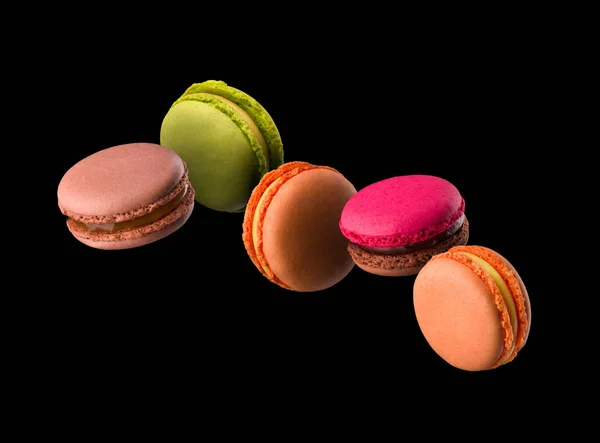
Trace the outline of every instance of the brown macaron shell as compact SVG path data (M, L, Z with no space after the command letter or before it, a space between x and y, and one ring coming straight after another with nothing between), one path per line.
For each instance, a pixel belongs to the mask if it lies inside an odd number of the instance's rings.
M413 252L397 254L387 254L370 251L350 242L348 245L348 250L357 266L366 271L373 274L383 276L408 276L417 274L432 257L458 245L464 245L468 242L469 234L469 224L466 218L460 229L454 234L435 245L431 247L417 250Z
M290 162L265 175L252 194L247 207L243 228L243 238L246 249L253 262L263 275L273 282L284 288L300 292L314 292L333 286L349 273L354 264L346 249L347 241L339 231L338 222L343 206L357 190L341 173L330 167L312 165L305 162ZM267 188L277 179L281 179L264 195L258 218L256 246L252 237L252 226L257 205Z
M339 217L346 202L357 191L340 173L329 168L316 168L303 171L287 181L274 196L266 212L262 229L269 234L263 237L263 253L272 272L284 283L297 291L312 292L326 289L338 283L350 272L354 264L346 249L347 241L339 229Z
M266 173L252 192L244 215L242 239L246 250L253 263L266 278L286 289L292 289L280 280L271 272L267 272L264 268L267 264L263 251L263 233L264 217L268 207L274 196L284 183L304 170L312 169L317 167L306 162L296 161L294 162L285 163L276 169ZM259 216L257 242L255 247L252 229L255 215L258 204L266 190L275 181L280 178L282 179L269 190L269 194L265 195Z
M469 246L467 247L459 246L452 249L452 251L459 252L469 252L481 258L495 268L507 285L512 295L516 310L518 327L515 346L513 351L505 363L512 361L524 346L527 340L531 326L531 309L530 300L525 286L521 278L511 263L500 254L487 248L480 246Z

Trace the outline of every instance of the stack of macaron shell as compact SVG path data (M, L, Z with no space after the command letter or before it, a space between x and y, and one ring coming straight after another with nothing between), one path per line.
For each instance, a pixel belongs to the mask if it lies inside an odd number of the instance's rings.
M349 241L348 250L357 266L370 273L383 276L405 276L417 274L431 257L447 250L454 246L467 244L469 234L469 224L465 215L465 201L456 187L445 179L428 175L405 175L390 178L374 183L360 190L348 201L343 210L339 224L342 233Z
M278 129L268 112L251 96L220 81L209 80L202 83L193 84L172 105L163 120L160 132L160 144L175 150L187 164L191 182L195 189L197 202L214 210L230 212L239 212L243 211L253 189L265 173L283 164L283 145Z
M353 268L354 264L346 249L347 240L342 236L338 226L340 214L347 201L356 193L356 189L343 175L333 168L325 166L318 166L298 161L286 163L265 175L253 191L244 215L242 238L247 252L253 263L266 278L285 289L302 292L312 292L327 289L341 281Z
M512 361L526 343L531 326L531 304L524 283L511 263L497 252L481 246L458 246L433 257L416 277L413 290L414 309L419 326L427 342L440 357L453 366L462 370L475 371L493 369Z
M77 240L93 248L108 250L127 249L149 244L165 237L182 227L191 215L194 205L194 190L188 179L186 165L174 151L160 145L148 143L133 143L116 146L99 151L83 159L69 169L61 179L57 191L58 205L62 213L68 217L66 223L69 230Z

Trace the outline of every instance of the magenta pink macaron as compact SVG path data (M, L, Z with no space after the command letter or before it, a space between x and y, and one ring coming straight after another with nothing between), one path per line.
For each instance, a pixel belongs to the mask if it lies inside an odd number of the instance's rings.
M348 250L357 266L370 273L385 276L405 276L417 274L420 270L433 256L446 251L452 247L466 244L469 236L469 225L465 215L465 201L456 187L445 179L428 175L406 175L386 179L372 184L362 189L349 199L342 212L339 224L342 233L349 241Z

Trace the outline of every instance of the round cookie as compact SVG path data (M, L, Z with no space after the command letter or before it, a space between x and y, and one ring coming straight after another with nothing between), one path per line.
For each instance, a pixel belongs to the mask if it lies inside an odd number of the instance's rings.
M439 177L424 175L407 175L386 179L372 184L362 189L349 200L341 214L340 229L349 241L348 249L357 266L370 273L383 276L401 276L414 275L435 255L443 252L454 246L467 244L469 235L469 224L465 214L465 201L454 185Z
M435 352L452 366L469 371L478 371L496 368L513 360L526 343L531 326L531 306L529 297L523 281L512 265L497 252L480 246L460 246L433 257L423 268L416 277L413 290L413 298L415 313L419 326L425 338Z
M210 80L190 86L172 105L163 120L160 132L160 143L176 151L188 165L190 180L196 192L195 200L211 209L229 212L243 212L252 190L266 172L283 164L283 145L276 125L265 109L253 98L223 82Z
M159 145L148 143L131 143L102 150L83 159L69 169L62 178L57 189L58 205L62 213L67 216L67 227L76 239L90 247L107 250L126 249L142 246L159 240L176 231L187 221L194 208L194 190L188 179L186 165L174 151Z

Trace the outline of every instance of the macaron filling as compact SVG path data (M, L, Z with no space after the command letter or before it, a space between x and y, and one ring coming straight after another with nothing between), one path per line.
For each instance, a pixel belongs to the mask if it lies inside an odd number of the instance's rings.
M357 245L360 248L373 253L380 254L396 255L397 254L408 254L420 250L430 248L453 235L457 233L463 225L465 220L465 213L459 219L446 230L424 241L412 243L408 243L404 245L385 248L381 248Z
M518 321L516 308L513 296L508 286L502 277L495 268L483 259L471 253L461 251L456 253L461 255L466 256L482 268L491 278L497 286L505 302L510 319L510 323L513 331L513 337L517 337L518 327ZM509 350L508 355L512 354L517 340L513 339Z
M176 208L186 195L188 188L187 183L183 188L174 198L164 205L159 207L150 213L137 218L116 223L98 224L92 224L70 219L77 227L88 232L109 233L113 233L135 228L153 223L159 220L170 213Z
M252 133L256 138L264 153L266 162L267 169L269 169L269 153L267 145L263 136L260 130L254 121L249 114L236 104L230 100L218 95L204 92L196 94L202 96L206 96L214 98L225 104L229 106L247 123L249 128Z

